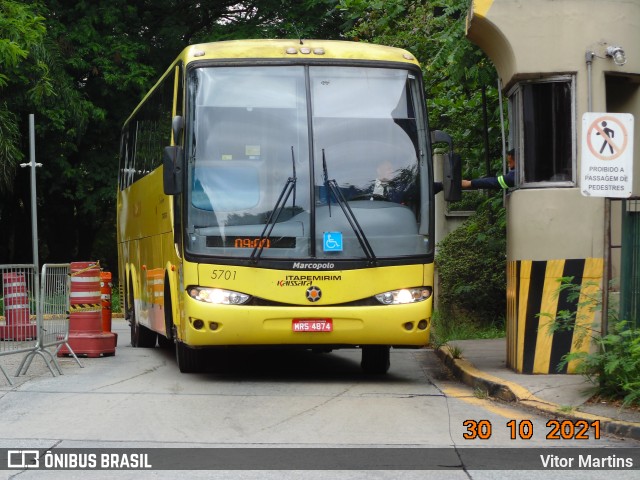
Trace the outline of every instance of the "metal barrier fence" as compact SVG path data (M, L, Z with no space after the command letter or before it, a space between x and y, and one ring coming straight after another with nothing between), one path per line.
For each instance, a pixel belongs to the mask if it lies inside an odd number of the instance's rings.
M45 264L42 269L40 294L39 298L37 318L38 322L38 337L37 348L30 352L23 360L16 375L25 374L36 354L43 358L51 373L55 375L51 365L55 366L59 374L63 373L57 361L57 353L61 346L65 346L81 368L82 365L69 345L70 291L70 264ZM54 347L52 352L48 349Z
M37 300L36 296L37 292L34 265L0 265L0 271L2 279L2 297L0 301L0 357L6 355L34 351L37 347L37 325L36 312ZM0 369L9 383L13 383L0 363Z
M39 354L44 360L51 373L55 376L52 363L61 375L62 371L56 359L57 351L65 344L81 368L82 366L68 344L69 332L70 264L44 264L41 275L37 275L33 265L0 265L0 272L2 279L2 296L0 300L0 358L4 355L27 353L17 371L16 376L27 372L34 357ZM14 384L1 364L0 369L9 383ZM53 352L48 350L53 347Z

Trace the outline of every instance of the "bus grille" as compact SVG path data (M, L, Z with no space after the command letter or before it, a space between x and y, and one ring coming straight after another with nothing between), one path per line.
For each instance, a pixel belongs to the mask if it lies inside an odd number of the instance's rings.
M273 301L257 297L253 297L250 301L245 304L251 306L266 306L289 307L300 307L301 305ZM370 297L368 298L362 299L350 302L332 304L328 304L331 306L342 307L351 307L370 306L381 305L374 297ZM310 303L308 306L316 306ZM327 304L319 306L328 306Z

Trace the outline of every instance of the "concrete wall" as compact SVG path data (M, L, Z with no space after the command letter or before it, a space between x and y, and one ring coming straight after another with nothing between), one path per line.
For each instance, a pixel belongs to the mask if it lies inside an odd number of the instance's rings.
M604 202L603 198L583 197L580 191L581 119L591 102L591 111L629 113L640 119L640 0L474 0L467 19L467 36L484 50L494 63L506 92L518 81L557 74L575 74L576 99L575 138L577 182L574 188L520 188L510 193L508 202L509 234L508 258L512 260L527 259L537 260L567 258L604 257ZM634 128L634 195L640 195L640 128ZM619 67L605 52L609 46L621 46L626 53L627 63ZM590 83L586 59L587 52L593 52Z
M541 328L539 313L552 313L565 301L553 293L559 278L570 274L586 282L603 281L609 268L616 275L619 270L619 251L610 251L605 240L610 228L613 241L620 238L620 202L612 202L611 222L607 221L607 201L602 197L584 197L580 189L582 144L582 117L585 112L632 113L636 119L640 118L640 0L473 0L467 19L467 36L487 54L495 65L506 95L518 82L557 75L571 75L575 79L574 128L574 166L576 182L565 186L518 185L507 197L507 309L508 363L512 368L529 373L550 373L563 348L574 348L569 338L549 338L535 334ZM634 173L633 196L640 196L640 126L634 125L633 167ZM607 52L607 47L623 47L627 62L617 66ZM607 265L610 252L612 261Z

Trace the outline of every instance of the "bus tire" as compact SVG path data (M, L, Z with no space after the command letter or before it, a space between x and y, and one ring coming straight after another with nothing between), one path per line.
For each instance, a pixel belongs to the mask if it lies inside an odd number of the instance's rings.
M157 334L153 331L144 326L139 324L136 320L134 315L131 321L131 346L138 348L153 348L156 346Z
M158 333L158 345L163 349L168 349L174 346L173 325L173 313L171 296L171 292L168 275L165 274L164 287L164 308L165 330L165 334Z
M176 343L176 356L177 362L180 372L185 373L197 373L202 370L201 355L201 351L191 348L178 340Z
M153 331L144 326L140 325L137 321L135 311L132 283L130 281L130 291L127 303L127 312L130 325L131 335L131 345L136 348L140 347L145 348L154 348L156 344L157 334Z
M173 345L174 343L173 339L167 337L161 334L158 334L157 337L159 347L166 350L170 349Z
M361 367L366 374L386 374L390 366L390 346L373 345L375 346L366 346L362 347L362 354Z

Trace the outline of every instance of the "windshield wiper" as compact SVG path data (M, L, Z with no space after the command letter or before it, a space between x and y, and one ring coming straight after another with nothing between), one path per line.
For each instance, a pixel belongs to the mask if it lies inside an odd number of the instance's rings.
M295 147L291 146L291 150L292 168L294 182L293 195L292 206L295 210L296 202L296 186L295 179L297 179L296 168L295 156L294 152L294 148Z
M288 178L268 218L264 228L250 256L250 260L254 263L257 263L260 258L267 239L269 239L274 227L288 200L293 191L293 205L295 208L295 192L297 177L296 178L295 159L292 145L293 176Z
M329 183L327 166L326 162L325 151L326 150L322 149L323 174L324 185L325 189L325 193L327 197L327 203L328 207L329 217L331 217L331 199Z
M322 149L323 161L323 167L325 178L325 185L329 188L328 197L328 203L330 209L330 197L332 193L342 210L357 238L366 257L370 264L375 265L377 260L374 252L363 230L340 189L335 179L329 180L328 176L324 149Z

